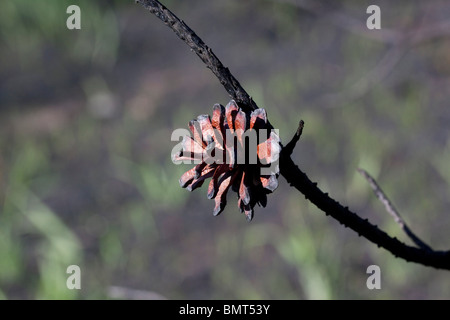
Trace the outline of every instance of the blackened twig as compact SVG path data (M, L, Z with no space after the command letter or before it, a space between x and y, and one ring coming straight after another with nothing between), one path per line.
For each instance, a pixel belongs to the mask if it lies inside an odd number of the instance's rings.
M283 149L284 153L288 155L291 155L299 139L302 134L304 126L304 121L302 120L300 120L299 125L296 132L294 136L291 140Z
M383 247L397 257L424 265L442 269L450 270L450 251L443 251L427 250L409 246L390 236L376 226L371 224L367 219L363 219L330 197L314 184L306 174L299 169L292 160L289 152L291 148L282 148L280 159L280 169L281 173L287 181L327 215L331 216L345 226L350 228L379 247ZM183 22L156 0L136 0L165 23L185 42L189 45L192 49L213 72L230 95L246 111L255 110L257 106L237 81L199 37ZM303 126L299 126L293 145L297 142Z
M391 215L401 228L416 245L425 250L431 251L432 249L412 232L400 215L394 206L373 177L368 174L368 172L363 169L359 168L358 171L368 182L374 193L378 199L382 202L385 207L386 211Z
M157 1L153 0L134 0L139 3L149 11L156 16L175 32L178 37L182 40L192 49L219 80L229 94L245 112L250 112L258 108L254 101L242 87L238 81L222 63L208 46L203 42L201 38L197 36L195 32L167 8Z
M290 185L294 187L302 193L306 199L310 201L326 214L331 216L343 225L353 230L360 236L364 237L379 247L386 249L396 257L399 257L409 262L419 263L426 266L431 266L435 268L450 270L450 251L425 250L420 248L409 246L395 238L390 236L385 232L372 224L366 219L361 218L347 207L345 207L318 188L317 183L311 181L307 175L295 165L290 156L287 155L282 152L280 158L280 169L281 173Z

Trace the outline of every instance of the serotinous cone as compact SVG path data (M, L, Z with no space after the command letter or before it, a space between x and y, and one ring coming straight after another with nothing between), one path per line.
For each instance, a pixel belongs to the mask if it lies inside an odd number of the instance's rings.
M233 99L224 107L219 104L214 105L212 117L208 115L201 115L188 123L192 135L183 137L182 150L175 154L174 160L192 161L196 166L183 174L180 179L180 186L191 191L201 186L207 178L211 178L208 188L208 199L215 199L214 215L221 213L225 207L227 193L230 188L238 194L238 208L244 212L248 220L252 220L254 207L257 203L265 208L267 201L267 194L273 192L278 186L279 169L277 160L281 149L280 139L268 121L266 111L262 109L257 109L248 114L239 108Z

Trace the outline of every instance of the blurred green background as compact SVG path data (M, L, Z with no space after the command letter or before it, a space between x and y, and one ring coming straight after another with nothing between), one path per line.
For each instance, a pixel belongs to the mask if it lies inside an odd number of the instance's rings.
M187 122L199 114L210 113L214 103L226 104L230 99L215 77L174 33L133 1L4 0L0 7L0 299L103 299L126 298L211 299L450 299L450 273L399 260L323 214L281 179L279 189L268 197L268 208L256 208L254 221L247 223L230 193L227 209L218 217L212 217L213 201L207 199L205 187L191 193L179 187L178 178L191 166L171 164L170 153L176 143L170 140L172 130L187 127ZM204 1L163 1L196 31L240 81L260 107L264 107L284 142L290 140L300 119L306 122L304 133L292 157L304 171L336 199L406 243L410 243L356 171L359 166L369 171L378 181L415 232L436 249L449 249L450 203L450 28L446 28L450 11L449 1L339 1L331 2L287 1ZM371 3L381 6L382 31L366 30L366 9ZM68 290L66 268L73 263L81 267L82 290ZM368 290L366 268L373 263L381 267L382 290ZM81 6L81 30L66 29L67 7L72 3ZM413 35L404 42L395 36Z

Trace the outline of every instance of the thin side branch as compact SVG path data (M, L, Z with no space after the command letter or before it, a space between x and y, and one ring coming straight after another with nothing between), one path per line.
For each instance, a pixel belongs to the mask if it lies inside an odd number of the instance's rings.
M394 238L370 223L367 219L363 219L330 197L317 187L317 183L313 183L298 167L291 159L290 154L301 133L301 125L291 147L282 149L280 157L280 171L287 181L327 215L331 216L345 226L350 228L379 247L383 247L394 255L408 261L419 263L426 266L450 270L450 251L443 251L427 250L409 246ZM248 111L256 109L256 105L238 82L204 43L190 28L156 0L136 0L153 14L159 18L177 34L202 60L214 73L231 97L237 101L240 106Z
M385 207L386 211L393 217L395 221L400 227L417 246L425 250L432 251L431 247L424 242L412 232L412 230L407 226L406 222L402 219L400 215L392 203L386 195L373 177L369 175L367 171L359 168L358 171L368 182L373 191L378 199L382 202Z
M282 174L290 185L294 187L302 193L306 198L313 203L320 209L338 221L343 225L352 229L360 236L364 237L378 246L384 248L390 252L396 257L400 257L409 262L414 262L440 269L450 270L450 251L442 251L426 250L419 248L409 246L395 238L389 236L388 234L372 224L366 219L361 218L347 207L345 207L318 188L316 183L312 182L307 175L296 166L290 157L282 153L280 159L280 169Z
M176 35L188 45L214 74L219 80L232 99L234 99L243 110L248 113L258 108L254 101L242 87L238 81L231 73L221 62L209 47L197 36L195 32L167 8L157 1L153 0L134 0L145 8L161 20L176 33Z
M302 134L304 126L304 121L302 120L300 120L298 128L294 136L291 140L283 149L285 153L286 154L291 155L294 149Z

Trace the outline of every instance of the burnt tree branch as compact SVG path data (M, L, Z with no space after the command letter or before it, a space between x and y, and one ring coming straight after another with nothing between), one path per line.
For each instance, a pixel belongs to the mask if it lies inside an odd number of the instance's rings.
M353 230L360 236L364 237L378 246L407 261L414 262L427 266L450 270L450 251L441 251L431 250L409 246L388 234L342 205L318 188L317 183L312 182L304 172L300 170L290 157L293 148L300 137L303 126L302 122L291 143L282 150L280 157L280 171L286 180L309 200L327 215L331 216L345 226ZM256 104L242 87L236 79L214 54L210 48L181 20L159 2L155 0L135 0L160 19L178 35L200 58L219 80L231 97L247 112L258 108Z
M368 182L373 191L376 196L382 203L385 207L386 211L393 217L395 221L400 227L415 244L419 247L423 249L429 251L433 249L428 245L417 236L414 233L408 226L392 203L383 191L376 181L368 172L363 169L358 169L358 171Z
M232 99L234 99L243 110L247 112L257 109L257 105L227 68L222 63L208 46L197 36L195 32L174 14L159 2L154 0L134 0L141 5L161 20L174 31L176 35L188 45L214 74L219 80Z

